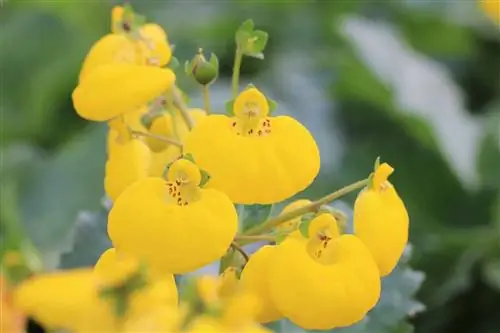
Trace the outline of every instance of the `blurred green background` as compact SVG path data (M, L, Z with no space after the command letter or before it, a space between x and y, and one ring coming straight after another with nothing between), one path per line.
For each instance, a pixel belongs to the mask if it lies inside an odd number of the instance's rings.
M245 57L242 69L242 86L251 82L280 104L276 112L292 114L309 128L317 139L322 155L322 172L306 195L315 197L367 176L378 154L397 169L392 180L407 205L411 218L412 270L400 271L415 279L413 287L401 283L397 294L388 293L383 297L397 305L403 291L425 304L426 310L417 302L405 312L417 332L499 333L500 327L500 29L479 10L474 1L365 0L295 1L153 1L131 1L137 11L166 28L176 56L182 63L194 55L198 47L217 54L221 63L221 76L212 89L213 103L221 113L225 101L230 99L230 79L234 50L234 32L243 20L252 17L258 29L266 30L270 35L264 61ZM110 30L110 11L113 1L6 1L0 9L1 137L1 204L0 217L4 237L6 226L20 223L42 254L46 267L75 266L95 259L108 244L104 227L91 225L97 219L105 219L102 205L105 152L105 126L90 123L78 118L72 107L71 98L81 63L91 45ZM180 86L191 94L193 106L202 106L199 90L178 71ZM411 332L409 324L391 324L384 332ZM354 196L349 196L344 203L351 207ZM74 250L86 247L85 256ZM377 332L360 327L356 332ZM289 326L282 331L299 331Z

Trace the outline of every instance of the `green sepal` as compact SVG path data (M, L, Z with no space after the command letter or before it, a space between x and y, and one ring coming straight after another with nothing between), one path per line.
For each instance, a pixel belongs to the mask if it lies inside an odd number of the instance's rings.
M251 32L254 30L254 23L252 19L247 19L242 23L238 29L238 31L245 31L250 33Z
M234 112L233 108L234 104L234 100L230 100L225 103L225 107L226 113L228 116L234 116Z
M187 154L183 154L182 159L185 159L195 164L196 164L195 160L192 154L188 153Z
M173 71L175 71L180 66L180 62L179 61L176 57L172 57L171 60L167 66L169 68Z
M244 89L243 91L245 91L252 88L256 89L256 87L253 83L249 83Z
M374 171L375 171L379 168L380 164L380 156L378 156L375 161L374 164Z
M216 70L218 74L219 68L219 61L217 56L213 53L211 53L209 61L209 62Z
M254 38L258 38L251 45L250 51L253 53L259 53L263 52L267 44L269 36L267 32L260 30L254 30L252 36Z
M310 224L313 219L315 215L314 213L309 213L304 215L303 215L300 222L298 230L300 231L301 235L305 238L309 238L309 228Z
M374 187L373 181L374 179L374 174L373 172L369 174L368 179L368 183L366 188L373 189Z
M271 115L276 108L278 104L277 103L277 102L271 99L267 99L267 100L269 107L269 115Z
M163 109L162 111L149 112L145 114L141 117L141 122L144 127L149 130L155 120L156 119L164 114L164 113Z
M184 64L184 70L186 75L191 76L192 74L192 68L193 66L191 61L187 60L186 60Z
M199 187L203 187L208 183L211 178L210 174L206 171L202 169L200 169L201 176L201 180L199 186Z

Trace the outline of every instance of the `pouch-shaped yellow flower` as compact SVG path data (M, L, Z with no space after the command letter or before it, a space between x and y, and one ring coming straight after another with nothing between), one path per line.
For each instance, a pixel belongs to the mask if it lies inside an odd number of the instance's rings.
M276 308L270 295L268 283L269 279L268 273L270 266L274 264L274 257L273 255L276 248L275 246L267 245L259 249L253 254L251 255L250 259L245 266L242 272L240 281L245 289L255 294L261 302L261 307L256 317L256 320L261 323L266 323L278 320L283 317Z
M154 177L162 177L168 164L169 164L181 157L182 155L180 147L170 144L164 149L158 152L151 152L151 162L149 170L149 176Z
M91 48L84 60L79 76L79 82L82 82L88 74L96 68L100 66L112 63L125 63L141 65L146 62L138 57L136 47L132 41L124 35L112 34L107 34L96 42Z
M105 175L104 184L105 192L114 203L123 191L138 180L146 178L149 173L151 158L149 147L140 139L131 136L122 120L115 119L109 123L113 124L109 131L108 146L108 156L105 167Z
M156 177L151 177L137 182L124 191L113 205L108 218L108 234L118 252L145 260L155 271L171 273L184 273L197 269L218 259L225 253L236 233L238 220L234 206L225 194L213 189L203 189L199 187L202 177L200 170L194 163L186 159L179 159L169 167L166 180Z
M88 120L99 121L106 121L127 112L133 111L146 104L171 87L175 80L175 76L170 69L119 63L119 64L114 63L97 67L87 75L83 81L77 86L72 95L73 102L75 109L80 116Z
M0 297L0 307L1 311L0 326L0 332L5 333L21 333L25 332L25 325L26 319L22 312L14 306L12 298L12 291L11 286L9 286L4 277L0 275L0 288L1 292Z
M113 330L115 318L112 309L112 304L99 297L97 290L98 286L92 269L80 269L70 271L56 272L32 277L21 284L14 293L14 300L17 307L49 329L65 329L77 331L100 332Z
M319 235L313 235L311 239L300 239L296 237L289 237L276 248L273 263L270 267L269 274L269 290L277 309L294 323L302 328L323 330L352 325L362 319L365 315L377 302L380 294L380 281L378 269L368 250L360 240L351 235L345 235L335 238L327 238L313 239Z
M269 204L282 201L305 189L314 179L319 172L320 158L317 145L308 130L293 118L287 116L269 117L269 103L263 94L255 88L249 88L241 93L234 102L233 111L235 116L229 117L222 115L210 115L200 122L187 137L185 147L186 152L192 154L198 165L209 173L212 177L207 187L223 191L237 204Z
M385 276L391 273L399 260L403 252L408 240L409 224L409 217L405 206L392 184L387 179L394 169L385 162L376 169L371 183L368 187L361 191L356 200L354 206L354 215L353 222L355 235L363 241L372 254L379 268L381 276Z
M134 304L130 311L135 313L130 313L129 317L142 315L141 311L146 308L166 305L176 307L178 302L178 292L174 276L170 274L153 275L151 271L146 271L145 276L147 284L142 292L134 299ZM105 279L109 282L116 284L124 282L128 274L133 273L138 266L136 260L122 256L112 247L103 253L94 267L94 272ZM146 302L151 304L140 304Z

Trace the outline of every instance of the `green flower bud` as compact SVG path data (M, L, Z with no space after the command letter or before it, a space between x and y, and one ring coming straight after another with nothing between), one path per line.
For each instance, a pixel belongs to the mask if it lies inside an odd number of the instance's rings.
M203 54L203 50L200 48L198 53L191 62L186 62L185 67L186 74L192 75L197 82L202 85L206 85L211 84L215 81L218 75L219 68L218 59L216 55L212 53L209 60L207 61Z

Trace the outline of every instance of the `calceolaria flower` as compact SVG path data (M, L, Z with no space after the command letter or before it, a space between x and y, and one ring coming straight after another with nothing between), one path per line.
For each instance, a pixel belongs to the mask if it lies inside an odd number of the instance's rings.
M176 288L172 278L165 277L160 281L151 281L146 273L136 261L130 259L124 260L118 260L111 251L107 251L96 269L80 269L48 273L34 276L26 280L17 287L14 293L14 302L17 307L49 329L64 329L76 332L113 332L127 323L141 317L160 305L175 307L177 303Z
M0 297L0 305L1 313L0 328L0 332L5 333L21 333L25 331L25 325L26 319L22 312L13 304L12 288L7 282L5 278L0 274L0 288L1 292Z
M273 264L269 266L268 279L268 286L271 297L276 307L280 313L302 328L323 330L348 326L360 321L377 302L380 294L380 279L377 266L368 250L360 240L352 235L339 235L336 223L325 224L323 213L318 221L312 220L309 229L309 237L290 236L277 246L272 255Z
M185 273L201 267L218 259L225 253L236 233L238 220L234 205L224 193L213 189L200 188L202 174L200 170L192 161L182 158L172 163L167 172L165 180L158 177L151 177L138 181L125 190L115 202L110 212L108 220L108 233L117 251L146 261L155 271L170 273Z
M409 217L405 206L394 187L387 179L391 175L394 170L390 165L384 163L379 166L375 170L370 183L365 189L361 191L356 200L354 206L354 217L353 222L355 235L363 241L372 254L379 268L381 276L385 276L391 273L398 262L406 246L408 240L409 224Z
M147 177L149 173L151 158L151 153L148 146L139 138L133 137L128 127L121 118L115 118L109 122L110 127L108 135L108 155L105 167L105 175L104 184L105 192L114 203L122 192L132 184L139 180Z
M293 118L287 116L269 117L270 106L265 96L257 88L250 87L241 93L234 101L233 110L234 116L216 115L208 116L194 128L186 140L185 148L187 153L192 154L200 167L204 169L212 176L207 186L225 192L236 204L269 204L284 200L305 189L314 179L318 173L320 164L319 152L316 143L308 130Z
M91 71L100 66L112 63L126 63L140 65L164 66L169 63L172 53L166 33L161 26L154 23L143 24L134 19L134 15L124 15L124 7L118 6L112 9L112 18L113 32L104 36L100 39L92 46L83 63L79 78L80 83Z
M299 225L301 221L302 216L299 216L295 218L287 221L278 225L276 228L277 231L289 232L295 230ZM292 202L285 206L281 212L280 215L282 215L300 208L308 205L311 204L311 201L307 199L300 199Z
M150 66L144 66L132 64L116 63L100 66L89 73L81 83L77 86L72 95L73 102L76 112L83 118L94 121L107 121L127 112L133 111L143 106L161 94L170 89L175 80L175 75L170 69Z

